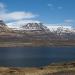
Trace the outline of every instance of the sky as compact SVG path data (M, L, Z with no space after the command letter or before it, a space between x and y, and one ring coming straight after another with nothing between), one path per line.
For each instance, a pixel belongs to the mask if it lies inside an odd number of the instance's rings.
M15 22L20 23L27 22L25 23L30 22L41 22L47 24L55 24L68 23L73 24L71 25L75 26L75 0L0 0L0 19L4 20L6 23L14 23L12 22L17 23Z

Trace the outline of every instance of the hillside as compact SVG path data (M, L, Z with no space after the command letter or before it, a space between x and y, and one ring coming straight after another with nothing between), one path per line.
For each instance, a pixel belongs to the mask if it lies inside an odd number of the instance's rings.
M0 24L0 47L10 47L14 46L12 47L16 46L14 47L21 46L75 46L75 32L69 31L68 29L64 31L60 26L56 31L51 32L48 28L41 23L29 23L22 25L20 25L22 26L18 29L9 28L1 19Z

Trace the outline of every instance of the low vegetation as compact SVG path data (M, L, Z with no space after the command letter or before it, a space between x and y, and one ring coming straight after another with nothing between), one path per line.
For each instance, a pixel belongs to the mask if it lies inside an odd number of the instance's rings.
M38 68L34 67L29 68L25 67L27 68L17 67L0 67L0 75L75 75L75 62L72 62L68 63L56 63L58 64L54 63L47 66L41 67L36 67Z

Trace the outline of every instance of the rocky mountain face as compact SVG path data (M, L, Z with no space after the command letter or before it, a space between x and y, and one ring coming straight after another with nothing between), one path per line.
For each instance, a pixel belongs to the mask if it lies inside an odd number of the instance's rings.
M27 31L30 32L35 32L48 33L49 31L49 29L41 23L28 23L24 25L21 27L21 30L25 30L27 33Z
M5 24L3 20L0 20L0 32L7 32L11 31L9 27Z
M22 24L20 28L18 29L9 28L1 19L0 22L0 41L1 43L4 42L4 44L1 44L1 48L3 45L9 47L11 44L11 48L13 46L18 46L16 45L21 46L65 46L63 45L68 46L66 45L71 46L75 46L75 32L74 31L70 31L67 29L65 30L61 27L57 28L57 30L55 31L51 31L45 26L41 23L32 23ZM6 45L5 43L6 41ZM8 46L7 44L8 42Z
M4 20L0 20L0 26L6 26L6 24L2 21Z
M51 32L53 31L51 31L45 26L41 23L29 23L21 25L21 27L17 30L18 29L14 30L13 28L13 31L11 27L10 29L1 19L0 22L0 34L2 32L8 32L7 34L5 33L5 35L7 35L9 33L10 33L9 36L6 36L8 40L8 38L9 38L13 39L11 38L16 39L42 39L49 40L47 39L52 40L60 40L58 39L63 40L70 40L75 39L75 32L73 31L74 32L67 30L69 29L65 30L62 30L64 29L60 27L58 28L56 29L58 30ZM2 38L4 38L3 35Z

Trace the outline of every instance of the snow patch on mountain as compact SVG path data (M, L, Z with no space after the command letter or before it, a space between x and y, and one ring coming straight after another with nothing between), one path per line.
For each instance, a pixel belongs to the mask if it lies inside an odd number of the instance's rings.
M37 31L43 30L47 30L51 32L62 30L60 31L65 32L75 32L75 31L71 25L65 24L43 24L39 22L41 21L29 20L31 21L27 20L23 20L25 21L11 22L13 23L7 23L8 27L12 28L14 30L27 30L25 31L32 30L39 30Z
M40 21L32 20L21 20L19 21L7 23L8 27L19 30L23 28L20 27L28 23L40 23Z
M66 32L67 31L72 32L73 31L73 27L71 25L67 24L45 24L49 29L51 32L55 31L62 30L62 32Z
M23 30L30 31L48 31L48 28L41 23L28 23L26 24L21 27Z

